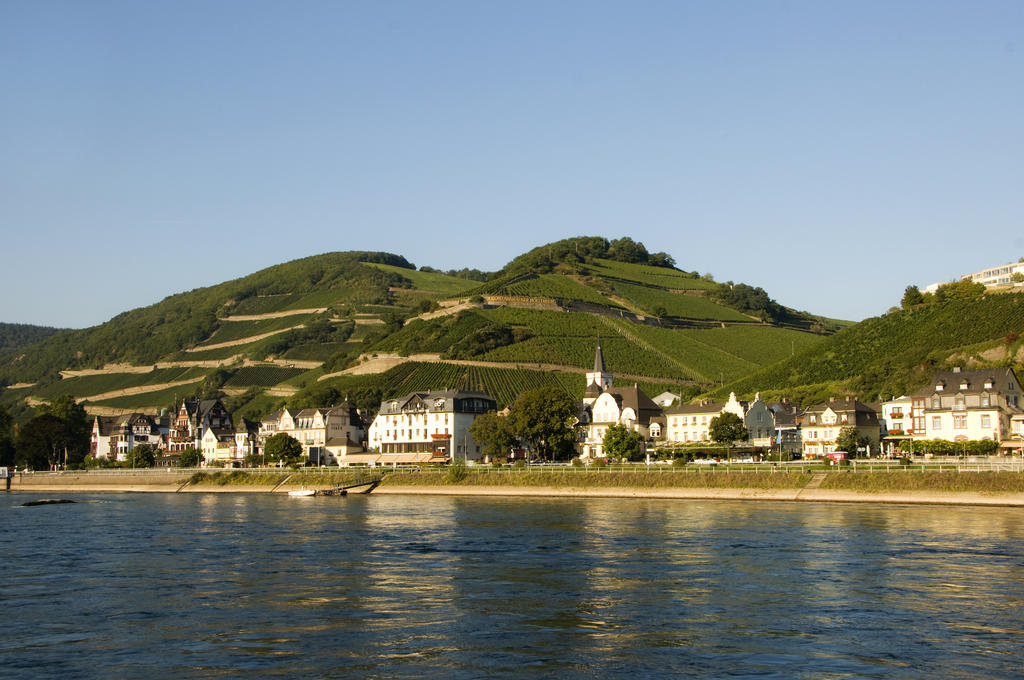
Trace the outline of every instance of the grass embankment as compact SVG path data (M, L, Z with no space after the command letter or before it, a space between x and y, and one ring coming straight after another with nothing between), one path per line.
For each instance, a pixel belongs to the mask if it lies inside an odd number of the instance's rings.
M1024 493L1024 473L1012 472L978 472L901 471L895 472L843 473L830 473L819 487L823 489L874 492L926 491L945 492Z
M772 473L685 471L670 470L653 472L649 471L541 470L517 471L459 471L456 467L449 470L410 472L392 472L385 475L382 486L497 486L520 487L585 488L632 488L641 489L696 488L800 489L810 481L812 475L787 472Z

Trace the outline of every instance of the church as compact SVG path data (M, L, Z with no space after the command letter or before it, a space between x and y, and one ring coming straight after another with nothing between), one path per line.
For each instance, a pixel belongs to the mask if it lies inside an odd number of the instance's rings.
M580 449L580 459L589 460L604 457L603 439L608 427L619 424L640 433L645 441L661 436L661 408L642 391L635 383L633 387L613 388L613 374L606 370L601 343L598 339L593 370L586 374L587 385L582 402L580 422L583 434Z

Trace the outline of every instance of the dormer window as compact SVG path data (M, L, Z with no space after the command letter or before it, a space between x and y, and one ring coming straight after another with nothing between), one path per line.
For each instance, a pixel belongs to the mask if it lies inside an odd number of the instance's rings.
M937 384L935 388L937 392L942 392L944 388L944 384L945 383L941 382Z
M993 387L993 381L990 379L985 381L984 385L985 389L992 389Z
M981 396L981 406L986 407L990 406L990 395L987 393L983 393Z
M809 422L814 425L817 421L816 420L816 415L811 414L809 418Z
M940 396L936 395L932 397L932 407L933 409L937 409L941 407L941 401Z
M969 383L966 381L964 381L960 383L960 389L961 391L965 391L969 389Z

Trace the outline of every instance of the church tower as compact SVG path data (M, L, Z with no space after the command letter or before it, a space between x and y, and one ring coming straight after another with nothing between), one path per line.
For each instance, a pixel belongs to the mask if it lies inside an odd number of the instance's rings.
M585 397L594 400L600 393L611 389L612 385L612 373L608 372L605 367L600 339L598 339L595 355L594 366L592 371L586 374L587 387Z

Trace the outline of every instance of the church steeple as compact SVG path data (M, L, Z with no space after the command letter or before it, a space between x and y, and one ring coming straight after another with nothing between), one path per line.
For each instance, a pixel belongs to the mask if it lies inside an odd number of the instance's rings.
M593 370L586 374L587 385L586 396L595 398L601 392L612 389L612 374L606 370L600 339L598 338L595 354L594 365Z

